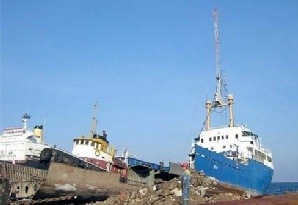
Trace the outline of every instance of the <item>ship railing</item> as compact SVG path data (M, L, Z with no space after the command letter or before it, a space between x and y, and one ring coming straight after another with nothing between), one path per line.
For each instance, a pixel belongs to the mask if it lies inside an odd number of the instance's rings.
M247 125L239 124L235 124L234 127L247 127Z
M210 128L212 129L216 129L225 128L229 125L222 125L220 126Z
M229 127L228 123L227 125L222 125L210 128L212 129L216 129L225 128ZM236 124L235 123L234 127L246 127L246 125Z
M264 144L260 144L259 149L263 152L268 155L268 154L272 154L271 150L268 148L264 146L262 145Z
M262 138L260 136L256 141L258 150L259 150L266 154L266 155L270 155L271 154L272 156L272 153L270 149L264 146L262 142Z

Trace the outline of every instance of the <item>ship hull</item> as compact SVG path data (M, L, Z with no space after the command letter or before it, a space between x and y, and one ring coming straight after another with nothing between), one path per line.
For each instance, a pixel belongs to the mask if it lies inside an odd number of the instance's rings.
M0 184L1 184L0 188L4 189L2 191L1 200L1 204L6 204L3 202L7 201L7 197L13 199L13 200L18 199L25 199L32 198L38 190L41 185L46 179L48 170L44 170L31 167L17 164L13 164L8 162L0 162Z
M272 180L273 173L273 169L258 162L254 160L250 159L242 164L236 160L232 160L224 156L223 154L214 152L200 146L196 145L195 148L195 158L194 167L196 171L204 172L206 176L214 177L216 179L221 182L243 189L248 193L254 196L259 195L263 195L270 184Z
M34 160L18 160L12 161L4 160L0 160L0 163L4 163L13 164L29 167L37 169L46 170L48 170L49 166L48 164L39 162L40 161Z
M83 169L80 167L72 166L63 163L51 162L46 180L42 185L40 189L38 194L44 198L56 197L61 196L68 196L73 195L86 197L90 196L99 196L103 194L108 194L106 196L117 195L124 190L135 190L138 188L135 186L131 186L125 183L122 183L119 179L119 174L111 172Z
M114 163L108 163L107 161L101 160L96 159L87 157L83 157L81 158L91 163L95 164L100 167L104 170L110 172L116 173L120 175L120 180L124 182L124 180L125 182L127 177L128 171L128 169L126 165L117 161L119 163L112 162Z

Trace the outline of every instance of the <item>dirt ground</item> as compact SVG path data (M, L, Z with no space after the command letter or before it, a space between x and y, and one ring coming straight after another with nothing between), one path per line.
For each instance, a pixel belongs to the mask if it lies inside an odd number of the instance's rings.
M135 191L123 192L116 196L112 196L106 200L101 202L94 202L88 204L97 205L110 205L114 204L137 205L180 205L182 192L181 191L181 185L179 177L178 177L168 181L156 181L155 186L151 187L142 187ZM191 204L197 204L217 202L238 200L247 198L243 190L239 189L219 183L213 179L204 176L198 173L192 173L192 185L190 191L190 198Z
M298 193L289 193L285 194L276 196L265 196L257 197L245 200L235 201L230 201L213 203L213 205L256 205L272 205L276 204L281 205L298 205Z
M101 196L104 200L95 201L87 203L89 205L171 205L181 205L181 185L179 176L168 181L164 181L159 179L155 179L155 185L151 187L125 184L119 182L118 176L106 172L100 173L92 171L60 164L53 164L50 169L46 182L41 188L38 194L45 194L46 197L54 197L66 195L86 196ZM192 176L190 194L190 205L213 203L212 204L250 205L261 204L298 205L298 193L294 194L287 194L279 196L265 196L254 198L250 198L243 190L223 184L211 178L204 176L204 174L192 172Z

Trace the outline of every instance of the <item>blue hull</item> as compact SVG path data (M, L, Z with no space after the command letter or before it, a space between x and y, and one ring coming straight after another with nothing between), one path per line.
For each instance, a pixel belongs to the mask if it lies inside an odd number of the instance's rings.
M194 165L196 171L203 171L206 176L214 177L221 182L235 186L244 189L248 192L254 195L263 195L269 186L272 180L273 174L273 169L262 164L254 160L249 160L245 165L237 162L226 157L222 154L214 152L196 145L195 148L195 160Z
M162 171L167 172L171 169L168 167L162 166L157 164L141 160L134 158L128 157L128 165L133 167L134 166L139 166L137 165L147 167L155 170L159 170Z

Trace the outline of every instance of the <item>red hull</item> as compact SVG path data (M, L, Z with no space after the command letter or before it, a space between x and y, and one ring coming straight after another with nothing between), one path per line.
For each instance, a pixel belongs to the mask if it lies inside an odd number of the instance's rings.
M117 160L115 160L112 164L102 160L91 158L83 157L81 158L91 163L95 164L105 170L109 172L117 173L122 177L127 178L127 173L128 169L126 165L122 162Z

